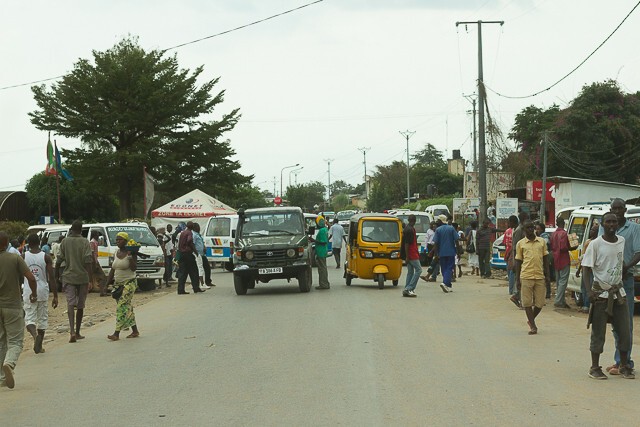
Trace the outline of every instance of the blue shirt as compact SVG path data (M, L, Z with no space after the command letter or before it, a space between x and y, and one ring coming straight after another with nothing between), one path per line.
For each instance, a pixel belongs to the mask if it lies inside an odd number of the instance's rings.
M198 233L194 231L192 231L194 244L197 253L201 256L205 254L205 247L204 242L202 236Z
M449 256L457 256L456 246L456 242L459 238L458 233L452 225L444 224L436 228L434 236L433 242L438 245L438 256L442 257Z

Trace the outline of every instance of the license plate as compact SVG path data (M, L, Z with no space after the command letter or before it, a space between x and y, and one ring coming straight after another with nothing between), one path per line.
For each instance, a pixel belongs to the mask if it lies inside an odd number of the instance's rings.
M221 254L223 253L222 249L214 249L214 254Z
M259 272L259 274L273 274L282 273L283 271L282 267L274 267L272 268L262 268L258 270Z

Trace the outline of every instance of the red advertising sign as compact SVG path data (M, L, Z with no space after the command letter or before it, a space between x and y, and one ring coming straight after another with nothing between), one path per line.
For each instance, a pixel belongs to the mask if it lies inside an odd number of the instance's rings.
M283 204L282 203L282 198L278 196L277 195L274 199L274 203L277 205Z
M532 201L542 201L542 180L531 180L527 181L526 194L527 200ZM555 183L551 182L546 182L545 201L554 202L555 200Z

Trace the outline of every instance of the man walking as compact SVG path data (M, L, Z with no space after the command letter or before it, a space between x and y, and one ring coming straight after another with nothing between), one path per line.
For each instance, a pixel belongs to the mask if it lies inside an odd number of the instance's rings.
M640 260L640 224L627 220L624 216L627 210L625 201L619 198L615 198L611 203L611 211L616 215L618 222L618 226L616 235L624 238L623 269L623 288L627 295L635 296L633 268ZM634 367L634 363L631 357L633 342L633 327L634 297L629 297L627 301L629 316L629 332L630 340L628 358L628 364L632 370ZM615 364L606 368L611 375L619 375L619 368L621 361L620 351L616 350L614 358ZM618 333L614 326L613 332L617 349L620 336L623 332ZM604 228L601 226L599 230L599 235L604 235Z
M50 256L40 249L39 244L39 239L36 234L32 234L27 237L29 249L23 256L28 268L36 279L37 287L36 298L36 302L31 302L32 293L27 279L24 280L23 291L24 306L26 329L31 334L34 339L34 345L33 350L37 354L45 351L42 347L45 333L48 326L48 303L50 288L53 292L52 308L56 309L58 305L58 297L57 288L54 283L53 262Z
M93 280L92 273L93 257L91 248L88 240L82 236L82 221L76 220L72 224L68 234L60 244L59 254L56 258L55 275L57 282L61 283L67 302L67 311L69 323L70 343L74 343L79 339L85 338L80 333L89 282ZM63 261L66 265L64 272L60 273L60 267Z
M494 229L490 227L491 219L485 218L482 223L482 225L478 230L476 236L476 251L478 255L479 269L481 278L491 278L491 273L490 261L491 253L491 236L495 233Z
M420 263L417 242L417 235L414 227L416 222L416 216L412 213L408 218L408 223L404 228L402 241L404 246L404 251L406 259L407 271L406 283L402 295L405 297L417 297L415 289L422 270Z
M551 234L550 242L553 255L554 268L556 273L556 294L554 304L555 308L570 308L565 299L565 295L569 277L570 269L570 258L569 251L576 248L570 248L567 232L564 229L564 219L560 217L556 220L557 230Z
M0 231L0 363L2 367L0 374L0 387L6 386L11 389L15 387L14 371L18 359L23 347L25 323L23 313L23 306L20 291L20 285L23 275L27 280L31 294L28 300L34 304L37 300L37 287L36 280L25 262L20 256L6 251L10 239L6 233Z
M594 379L607 379L599 363L600 354L603 352L608 321L610 318L614 328L619 334L616 344L616 350L619 354L620 360L617 371L625 379L635 379L634 371L628 364L628 353L630 349L629 317L630 313L626 302L627 296L622 282L625 239L615 234L618 227L618 220L615 213L608 212L603 217L603 224L604 234L590 243L584 254L581 265L583 272L591 305L589 319L592 326L590 348L592 364L588 375Z
M172 280L173 265L174 249L174 245L172 239L172 225L168 224L164 233L163 232L160 236L161 247L163 248L165 265L165 269L163 279L166 288L172 286L168 283Z
M518 307L520 307L520 303L517 297L517 289L515 285L515 273L514 269L515 265L514 259L513 236L513 232L518 225L518 219L515 215L511 215L508 219L508 227L503 236L503 243L505 247L505 252L504 259L506 260L507 266L508 289L511 301Z
M541 311L545 304L546 283L549 281L549 276L548 253L545 241L541 238L536 236L534 224L529 220L525 220L523 226L525 233L525 238L519 241L516 246L515 260L516 276L516 283L517 287L521 292L521 303L525 310L530 330L528 335L533 335L537 334L538 330L535 320Z
M338 219L335 218L331 227L329 231L329 238L332 243L332 250L336 263L336 269L340 268L341 249L343 240L346 244L346 238L345 234L344 229L339 223Z
M185 285L187 277L189 276L194 293L204 292L204 290L199 287L199 281L198 270L195 256L196 252L192 231L195 224L190 220L186 225L186 229L180 233L178 241L178 249L180 253L178 279L178 288L177 293L180 295L189 293L185 291Z
M315 289L322 290L330 289L330 284L328 278L328 273L326 260L328 251L328 232L325 224L325 220L322 216L318 216L316 220L318 228L318 232L315 238L310 237L310 241L315 242L315 248L316 264L319 277L319 284Z
M452 292L452 276L455 265L456 250L459 237L457 230L451 225L444 223L435 230L433 242L434 242L434 253L438 256L443 279L443 281L440 285L441 289L446 293Z

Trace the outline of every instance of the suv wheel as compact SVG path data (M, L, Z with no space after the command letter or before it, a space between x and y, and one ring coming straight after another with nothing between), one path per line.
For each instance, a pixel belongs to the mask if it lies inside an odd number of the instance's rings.
M297 278L299 285L300 292L304 293L309 292L311 287L312 277L311 269L312 268L308 267L306 269L299 273L299 274Z
M235 275L234 273L234 284L235 290L237 295L246 295L248 286L247 285L247 280L243 279L240 275Z
M233 262L225 262L224 261L223 266L226 271L232 272L234 268Z

